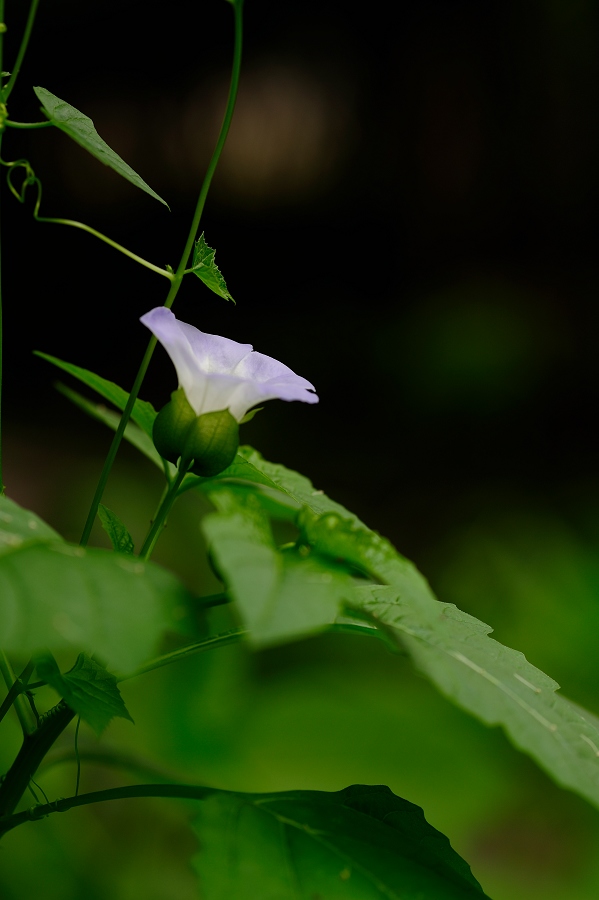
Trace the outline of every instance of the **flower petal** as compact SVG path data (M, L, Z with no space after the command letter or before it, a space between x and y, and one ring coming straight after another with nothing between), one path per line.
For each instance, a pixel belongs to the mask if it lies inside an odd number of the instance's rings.
M223 337L204 333L195 327L177 320L173 313L164 307L157 307L141 317L141 321L152 331L167 351L175 367L179 381L196 415L226 409L239 421L252 406L270 399L297 400L312 403L319 402L313 387L309 382L275 359L252 350L252 345L239 343Z

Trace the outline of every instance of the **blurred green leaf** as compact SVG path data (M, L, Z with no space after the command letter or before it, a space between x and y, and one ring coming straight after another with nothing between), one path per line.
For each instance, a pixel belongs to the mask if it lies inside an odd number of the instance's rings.
M215 293L224 299L235 302L229 292L225 281L218 267L215 263L215 251L206 244L203 231L195 245L191 271L193 271L203 282L203 283Z
M34 354L60 368L85 384L113 404L123 412L129 397L127 392L115 384L90 371L66 362L52 356L39 351L34 351ZM151 438L154 421L157 415L156 411L150 402L136 399L131 415L131 419Z
M195 826L201 849L194 861L205 900L228 900L235 897L255 897L264 900L343 900L390 900L458 900L486 896L467 865L451 847L448 839L427 822L420 808L394 795L387 787L354 785L338 792L294 791L278 794L214 794L202 802Z
M258 645L273 644L314 633L333 623L344 605L353 598L353 579L343 568L333 563L310 556L303 556L295 548L282 552L274 544L268 516L255 496L250 492L220 489L208 495L219 511L204 518L202 528L209 543L209 552L231 595L237 602L244 622L248 628L250 641Z
M104 530L109 537L114 550L128 555L132 555L134 551L134 543L128 530L116 514L104 505L100 503L98 507L98 516Z
M59 128L93 156L148 194L158 200L168 208L168 204L126 163L106 143L98 134L92 120L74 107L57 97L47 90L38 86L33 89L49 119Z
M362 526L333 514L317 517L305 509L300 518L302 534L316 552L360 567L381 583L356 585L355 592L359 607L396 634L397 642L411 657L417 668L426 675L445 696L489 725L502 725L516 747L528 753L561 785L576 791L599 807L599 730L595 719L555 693L559 687L556 682L528 662L522 653L506 647L490 638L491 627L449 604L438 601L423 577L409 561L399 555L388 541Z
M4 649L27 658L46 646L52 651L67 647L97 653L115 668L127 670L139 664L153 652L164 629L174 624L189 596L187 592L174 576L152 563L145 563L122 554L92 548L85 549L54 538L55 533L40 526L40 538L33 542L22 535L22 515L14 516L15 529L11 530L12 522L2 522L7 533L0 556L0 632ZM3 498L0 511L13 510L15 505Z
M39 677L56 690L71 708L99 734L100 734L114 717L120 717L133 721L122 699L115 676L84 652L79 655L73 668L65 673L61 673L54 657L46 652L36 658L36 667Z
M61 536L34 513L24 509L4 495L0 495L0 555L28 543L43 540L62 540Z

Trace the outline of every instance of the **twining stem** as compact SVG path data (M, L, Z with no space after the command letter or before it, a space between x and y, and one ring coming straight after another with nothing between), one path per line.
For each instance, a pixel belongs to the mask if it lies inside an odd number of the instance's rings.
M146 538L142 547L139 555L141 559L147 560L151 554L165 524L169 513L177 497L179 489L191 465L193 464L193 459L188 466L181 465L176 477L169 487L167 492L160 506Z
M37 723L35 717L31 708L22 694L22 682L28 680L32 672L28 666L22 675L22 679L17 679L6 653L0 649L0 671L3 677L9 694L2 705L2 714L0 720L5 715L4 706L11 696L10 704L14 703L15 709L21 725L23 733L26 737L34 733L37 727Z
M166 308L171 309L181 285L197 234L210 185L226 140L233 115L238 90L242 51L243 0L234 0L235 33L232 72L227 104L220 132L202 184L186 243L164 304ZM111 469L157 342L153 335L149 342L118 427L114 436L103 467L83 531L80 543L84 546L88 543L97 512Z
M4 93L4 100L6 101L10 95L13 89L21 67L29 42L40 0L32 0L20 47L15 61L12 67L12 72ZM2 10L0 6L0 21L3 21ZM0 64L0 72L2 68Z
M17 814L0 816L0 836L21 824L30 821L34 821L56 812L65 812L73 808L107 801L134 798L169 798L195 800L202 800L218 791L213 788L200 786L179 784L141 784L122 787L88 793L68 798L62 798L47 804L41 804ZM227 793L222 790L217 793Z
M91 234L107 244L150 270L167 278L168 280L173 281L174 275L166 269L158 267L119 244L95 229L83 223L73 220L49 217L44 217L34 214L36 221L44 223L50 223L66 225L85 231Z

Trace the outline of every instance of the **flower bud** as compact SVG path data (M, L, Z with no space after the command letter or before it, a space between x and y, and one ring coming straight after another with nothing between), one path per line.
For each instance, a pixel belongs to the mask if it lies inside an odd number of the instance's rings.
M239 443L238 424L228 409L206 413L197 416L188 401L183 388L179 389L171 394L171 399L156 417L153 428L153 438L155 446L162 457L174 463L181 459L181 466L188 466L193 459L191 471L206 478L216 475L229 466L235 457Z
M239 441L239 430L238 423L227 409L226 409L204 414L196 418L187 431L182 454L181 464L194 460L191 471L198 475L206 477L217 475L229 466L233 461L237 452Z
M179 388L171 394L171 399L158 414L153 424L153 440L157 450L164 459L176 464L182 453L187 431L197 417L187 399L183 389Z

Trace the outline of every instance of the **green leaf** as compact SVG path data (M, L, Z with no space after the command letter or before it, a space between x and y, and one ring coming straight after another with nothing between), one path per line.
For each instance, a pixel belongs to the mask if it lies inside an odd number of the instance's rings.
M32 542L38 542L42 540L62 540L61 536L34 513L24 509L4 495L0 495L0 555Z
M203 232L195 244L191 271L192 271L202 280L204 284L223 299L235 302L228 290L224 279L219 269L215 263L215 251L206 244Z
M276 484L266 475L261 472L242 455L241 451L248 448L241 447L231 465L217 476L210 478L205 478L193 475L186 476L183 482L182 491L191 488L198 488L205 492L210 491L221 485L240 484L250 487L256 486L269 488L274 493L282 498L284 502L290 501L290 507L297 512L301 508L299 504L289 496L285 496Z
M112 382L105 379L86 369L71 364L39 351L34 351L35 355L49 362L68 373L85 384L122 411L124 410L129 397L127 392ZM157 413L152 404L146 401L136 399L131 415L131 419L151 438L153 426Z
M113 667L127 670L135 667L156 651L159 639L165 628L175 627L184 614L189 595L176 578L155 564L142 562L122 554L93 548L84 549L55 538L51 529L40 526L40 540L11 541L9 536L22 537L22 512L11 521L3 523L10 540L5 540L0 557L0 632L3 648L22 657L32 656L42 648L84 650L97 654ZM15 505L2 498L0 511L12 513Z
M47 90L39 86L33 88L38 100L42 103L44 112L53 123L99 161L106 165L151 196L158 200L168 208L168 204L126 163L114 152L98 134L92 120L74 107L57 97Z
M336 512L345 518L360 524L360 520L340 504L332 500L321 490L316 490L308 478L280 464L270 463L263 458L260 453L249 446L245 445L239 448L238 457L240 457L273 486L297 503L298 507L305 506L316 514L328 512Z
M73 403L93 418L108 426L111 430L116 431L120 422L121 415L109 409L102 404L97 404L90 401L77 392L58 382L55 387ZM173 478L177 468L166 461L163 461L147 433L129 420L125 429L124 438L135 447L159 468L164 469L168 472L169 478Z
M467 865L452 848L447 838L427 822L420 808L394 795L387 787L354 785L338 792L300 791L263 795L216 793L199 803L200 814L194 825L201 848L194 860L204 900L254 897L263 900L446 900L467 900L486 896Z
M103 528L109 537L114 550L128 555L132 555L134 551L134 544L129 532L118 516L104 505L100 503L98 507L98 515Z
M318 518L305 509L299 520L303 537L317 554L359 567L381 583L356 585L354 594L358 606L393 634L398 645L410 655L417 668L430 679L440 691L458 705L487 724L502 726L516 747L530 754L546 772L561 785L572 789L599 807L599 721L556 693L560 685L527 661L522 653L504 646L489 637L492 628L449 604L438 601L423 577L409 561L399 555L388 541L363 526L330 513Z
M66 673L62 674L53 656L46 652L36 658L36 667L39 677L53 687L72 709L100 735L114 717L121 717L133 721L122 699L115 676L84 652L79 655L73 668Z
M353 580L345 570L331 561L305 556L293 549L282 552L275 546L267 514L254 494L221 489L208 495L219 511L202 520L202 528L208 540L211 556L231 595L238 605L240 613L249 632L249 640L256 645L274 644L317 632L334 622L344 605L352 600L354 591Z

